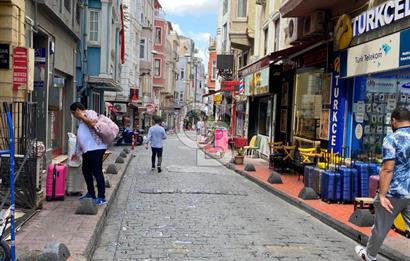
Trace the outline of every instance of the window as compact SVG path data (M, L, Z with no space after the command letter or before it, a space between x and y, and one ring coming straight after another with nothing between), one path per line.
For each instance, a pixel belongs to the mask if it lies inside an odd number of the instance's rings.
M141 59L145 59L147 58L146 55L146 49L145 51L146 47L145 49L146 43L146 39L144 38L142 39L140 39L140 57Z
M154 66L154 68L155 76L159 77L161 74L161 60L159 59L155 59Z
M269 32L269 28L265 28L264 31L264 55L266 55L268 50L268 42Z
M177 73L175 73L175 76L176 80L179 80L179 74Z
M212 64L212 71L211 80L215 81L217 77L217 68L216 61L213 61Z
M279 40L280 24L280 19L278 19L274 21L275 29L275 34L274 38L275 36L274 47L274 51L278 51L279 49Z
M155 43L157 44L161 44L162 42L162 32L161 28L158 28L157 26L155 33Z
M227 24L224 24L223 27L223 32L222 47L222 51L225 52L227 51L227 36L228 38Z
M77 24L80 24L80 15L81 13L80 2L77 0L77 3L75 7L76 9L75 16Z
M224 1L223 4L223 15L225 15L227 13L228 9L228 0L222 0Z
M247 0L238 0L238 6L237 13L237 17L246 17L247 15Z
M90 10L89 13L89 37L89 41L96 44L99 44L100 38L100 27L99 29L100 21L100 12L96 10Z
M64 5L65 9L69 12L71 12L71 0L64 0Z
M184 68L183 70L182 68L180 73L181 77L180 76L181 80L184 80Z

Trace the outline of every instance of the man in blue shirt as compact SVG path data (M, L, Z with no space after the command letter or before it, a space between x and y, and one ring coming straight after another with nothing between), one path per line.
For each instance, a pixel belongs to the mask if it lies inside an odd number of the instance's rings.
M385 137L383 144L383 162L380 174L380 189L374 203L376 215L371 237L369 239L366 247L361 246L357 246L355 250L359 257L367 261L374 261L382 245L384 240L392 225L396 217L401 213L406 223L410 228L410 112L405 108L398 108L393 111L391 118L391 126L394 132Z
M150 145L152 150L152 155L151 159L152 163L152 170L155 170L155 166L156 158L158 158L157 167L159 174L162 170L161 169L162 158L163 148L163 142L167 137L165 130L160 124L161 122L161 118L157 116L154 116L153 118L155 125L149 128L148 135L146 143L146 149L148 149L148 145Z

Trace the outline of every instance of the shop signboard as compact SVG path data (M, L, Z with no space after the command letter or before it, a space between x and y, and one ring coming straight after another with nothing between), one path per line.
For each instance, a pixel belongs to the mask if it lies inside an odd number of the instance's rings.
M23 47L15 47L13 50L13 90L23 89L26 88L28 80L28 49Z
M245 93L247 96L260 95L261 95L269 93L269 67L267 67L263 69L254 73L247 75L244 78Z
M335 67L332 76L332 91L330 112L329 129L329 148L332 149L336 153L342 153L343 142L344 138L345 111L346 95L345 80L340 79L340 57L339 53L337 53L334 60Z
M399 68L399 55L400 49L399 45L400 41L400 33L396 33L364 44L362 44L349 49L347 55L347 77L389 70Z

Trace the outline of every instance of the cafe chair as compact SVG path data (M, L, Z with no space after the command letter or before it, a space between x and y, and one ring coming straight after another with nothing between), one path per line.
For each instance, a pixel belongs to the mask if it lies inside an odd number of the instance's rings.
M256 135L254 135L251 139L249 145L244 147L244 148L246 151L246 155L250 155L249 154L253 157L257 153L260 148L260 142L261 138Z

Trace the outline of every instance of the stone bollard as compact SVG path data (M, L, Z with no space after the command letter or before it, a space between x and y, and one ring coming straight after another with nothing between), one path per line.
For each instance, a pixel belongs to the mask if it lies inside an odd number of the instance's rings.
M119 155L120 157L125 158L127 157L127 153L123 152L122 151Z
M39 260L50 261L65 261L70 257L70 253L67 247L67 246L62 243L54 242L49 242L45 247L41 255Z
M115 164L111 164L107 167L106 172L108 174L118 174L118 172L117 168Z
M111 184L108 178L105 177L105 187L107 188L111 188Z
M123 151L124 152L127 154L131 153L129 152L131 151L127 148L124 148Z
M85 198L80 201L80 205L76 210L75 214L84 215L96 215L98 211L96 203L94 199L89 198Z
M249 172L253 172L256 171L255 166L253 164L249 163L247 165L246 163L244 170Z
M119 156L119 158L118 156L115 162L116 163L121 163L119 164L125 163L125 161L123 157Z

